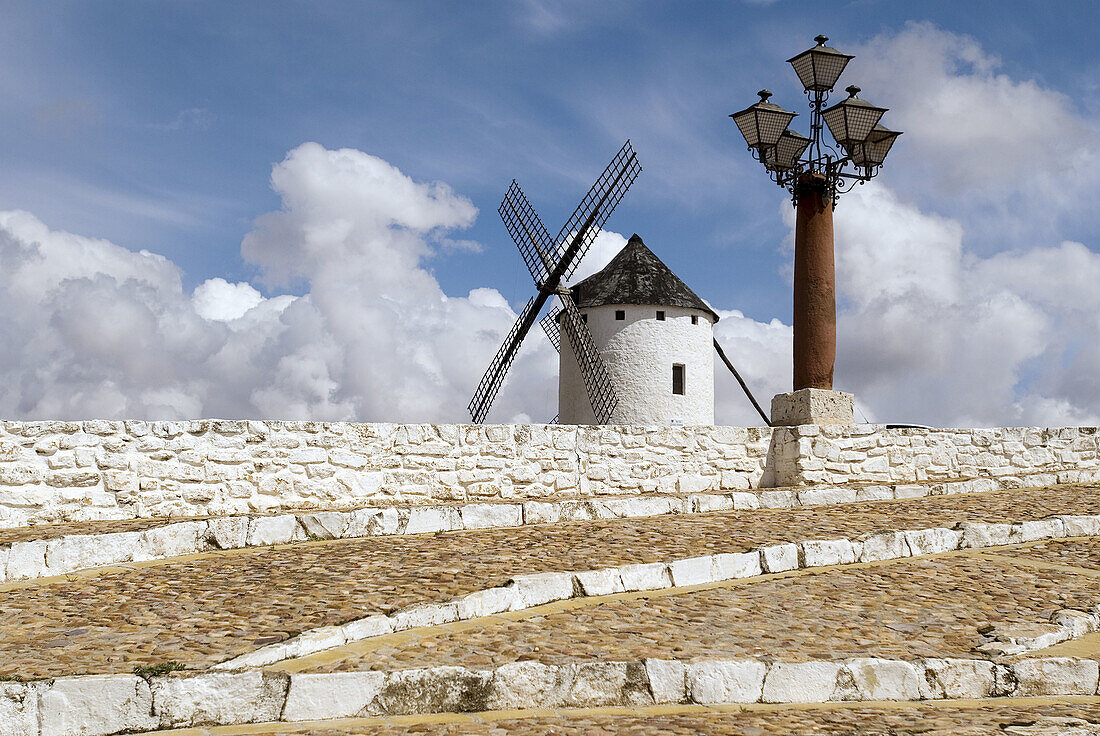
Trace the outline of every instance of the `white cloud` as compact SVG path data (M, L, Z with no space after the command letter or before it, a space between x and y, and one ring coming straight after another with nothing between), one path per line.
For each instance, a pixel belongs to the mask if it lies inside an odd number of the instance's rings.
M253 308L265 301L260 292L249 284L244 282L230 283L221 278L213 278L196 287L192 295L192 304L197 314L207 320L229 322L240 318Z
M1027 229L1027 220L1047 222L1079 204L1097 181L1097 162L1100 157L1100 135L1094 122L1082 117L1069 97L1034 80L1013 78L1001 71L1002 61L984 49L974 38L942 30L931 24L909 22L899 33L881 35L850 52L856 54L841 82L862 86L862 97L891 108L882 121L888 127L904 131L885 167L892 182L902 182L924 198L947 205L962 195L970 207L984 207L986 227Z
M130 417L164 418L206 416L341 419L372 421L463 421L469 396L517 315L497 290L482 287L460 297L446 295L428 269L434 248L477 216L473 205L441 183L416 183L386 162L363 153L304 144L273 169L272 183L284 206L259 218L241 248L270 284L304 283L306 295L264 298L252 284L212 279L186 294L176 265L150 252L132 252L104 241L52 230L27 212L0 212L0 340L0 414L13 418ZM1100 289L1100 257L1079 243L1055 243L980 258L966 252L960 222L920 211L882 186L869 185L845 196L836 216L838 286L840 291L838 387L854 391L869 419L943 424L1096 423L1100 413ZM722 310L716 336L766 409L771 396L790 386L790 327L779 322L759 323L734 310ZM490 418L496 421L545 421L556 412L557 356L537 329L527 339ZM725 424L759 424L757 416L724 366L716 362L716 417ZM607 231L596 240L577 277L599 270L626 242L622 235Z

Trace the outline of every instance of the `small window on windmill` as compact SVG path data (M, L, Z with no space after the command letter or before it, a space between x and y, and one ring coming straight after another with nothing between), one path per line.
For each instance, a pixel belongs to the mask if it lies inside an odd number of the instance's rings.
M691 324L693 325L697 325L698 323L698 315L692 315L691 318Z
M661 310L657 310L656 313L656 320L659 321L665 321L665 311Z
M615 315L615 319L620 321L625 320L625 310L616 310Z
M685 395L685 366L682 364L673 364L672 369L672 393L676 395Z

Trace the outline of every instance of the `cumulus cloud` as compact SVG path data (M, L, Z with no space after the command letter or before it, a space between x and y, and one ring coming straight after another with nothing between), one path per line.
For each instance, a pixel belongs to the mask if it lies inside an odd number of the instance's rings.
M446 295L430 271L432 256L478 215L472 203L443 184L416 182L385 161L361 152L303 144L273 168L271 181L283 207L258 218L241 249L270 290L293 285L302 295L264 296L256 285L213 278L186 292L178 267L163 257L52 229L27 212L0 212L0 340L0 414L18 418L132 417L157 418L212 416L378 421L463 421L471 392L518 314L497 290L483 286L461 296ZM1100 257L1078 242L1049 243L978 258L964 249L965 231L959 221L923 211L883 186L869 185L845 196L836 216L838 284L840 293L838 387L854 391L867 419L938 424L1095 423L1100 418L1100 291ZM791 328L777 320L758 322L722 304L716 335L763 405L790 385ZM546 421L556 412L557 356L539 330L532 330L490 417L494 421ZM757 424L759 420L732 377L716 362L716 417L723 424ZM627 241L617 232L600 235L577 273L577 280L601 268Z
M985 227L1028 230L1026 220L1048 224L1060 213L1076 207L1097 180L1097 162L1100 157L1100 132L1094 122L1082 117L1071 98L1032 79L1016 79L1001 71L1003 62L972 37L945 31L928 22L909 22L900 32L884 34L850 51L856 55L842 81L863 87L862 96L891 108L882 121L889 127L905 131L888 163L890 181L902 182L925 199L946 206L963 196L968 208L982 208Z
M224 416L380 420L462 420L468 395L517 315L496 290L478 288L465 297L446 296L425 266L442 234L469 226L477 212L471 203L440 183L416 183L382 160L351 149L332 151L306 143L273 168L272 184L284 203L280 210L260 217L241 247L268 285L306 284L306 295L264 298L255 286L212 278L188 294L182 289L179 269L165 258L145 251L134 253L107 242L52 230L27 212L0 213L0 305L11 318L0 327L7 349L0 358L0 412L9 417L149 417ZM553 415L556 363L546 339L534 333L516 362L523 384L506 386L493 417L503 421L529 411L542 420Z

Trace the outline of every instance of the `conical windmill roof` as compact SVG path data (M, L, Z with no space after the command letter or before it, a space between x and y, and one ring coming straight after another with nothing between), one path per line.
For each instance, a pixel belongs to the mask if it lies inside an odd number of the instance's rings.
M577 307L582 308L618 304L637 304L680 307L708 312L716 322L719 316L658 258L644 243L639 235L634 234L623 249L600 271L572 286L572 295Z

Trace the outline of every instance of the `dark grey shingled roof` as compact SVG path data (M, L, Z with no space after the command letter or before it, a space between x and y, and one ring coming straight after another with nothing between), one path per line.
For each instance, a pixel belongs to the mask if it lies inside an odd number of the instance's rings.
M668 268L643 242L639 235L634 234L623 249L601 270L572 287L572 297L579 308L618 304L639 304L677 307L700 310L709 313L716 322L719 316Z

